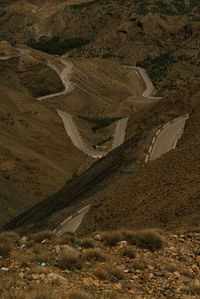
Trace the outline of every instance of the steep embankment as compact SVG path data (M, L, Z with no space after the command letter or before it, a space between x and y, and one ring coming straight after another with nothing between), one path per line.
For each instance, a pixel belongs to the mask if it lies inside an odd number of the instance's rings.
M0 214L1 224L6 222L11 218L18 215L37 203L37 201L32 198L31 198L26 195L21 191L13 184L0 172L0 207L1 205Z
M149 146L153 132L166 121L174 118L174 115L180 115L191 111L193 104L186 101L188 100L183 98L180 100L164 99L154 107L145 112L141 112L136 118L132 119L132 124L135 124L135 132L133 136L122 145L97 162L88 170L80 176L70 181L58 192L54 195L46 199L36 206L13 220L3 228L10 229L16 228L24 232L28 230L33 231L49 228L53 229L79 207L84 206L95 199L95 205L91 209L81 229L81 233L95 229L101 228L104 224L104 202L109 202L110 195L116 188L116 193L121 194L121 187L120 183L129 181L131 188L136 188L136 192L140 193L144 189L135 186L135 182L141 187L145 182L151 185L156 179L157 170L154 174L150 173L149 166L142 167L145 157L144 152ZM124 221L131 226L132 213L135 211L129 198L132 194L128 194L126 201L122 201L114 203L115 207L109 210L109 218L105 215L105 222L108 227L113 227L111 215L114 217L114 223L120 226L124 225ZM129 210L129 214L118 217L117 213L123 205L122 214L125 209ZM166 185L161 181L165 179L171 181L171 177L159 177L161 186ZM143 195L149 203L148 192ZM103 216L96 216L97 209ZM95 226L96 217L99 217L99 222ZM173 153L179 152L176 149ZM102 200L102 195L106 196ZM137 180L140 180L140 185ZM151 213L153 213L150 206Z
M179 140L177 149L170 151L156 160L148 162L143 169L141 169L130 177L112 192L95 200L92 207L86 216L80 230L81 233L89 233L95 230L120 228L121 227L143 228L148 227L160 227L167 230L190 229L199 226L200 200L199 201L200 187L200 177L199 172L200 168L200 143L199 135L200 123L199 118L200 114L198 108L196 107L187 122L183 137Z

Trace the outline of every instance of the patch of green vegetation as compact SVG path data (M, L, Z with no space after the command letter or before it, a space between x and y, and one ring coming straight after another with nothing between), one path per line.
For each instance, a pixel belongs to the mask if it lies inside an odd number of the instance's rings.
M80 37L76 37L71 39L60 40L60 38L58 37L54 37L50 39L49 39L46 37L40 37L40 39L39 40L31 39L26 43L29 47L46 52L50 54L57 55L62 55L71 50L71 49L80 48L85 45L89 43L90 41Z

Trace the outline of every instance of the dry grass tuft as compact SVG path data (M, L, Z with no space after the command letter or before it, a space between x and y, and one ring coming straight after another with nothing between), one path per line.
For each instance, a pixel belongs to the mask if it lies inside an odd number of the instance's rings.
M115 291L105 291L104 294L104 299L125 299L129 298L126 296L121 295L123 294L119 294Z
M113 277L117 279L118 280L123 280L125 277L125 275L123 271L120 267L112 265L113 264L110 264L106 265L105 269L107 272L109 277L111 278Z
M69 251L62 254L59 259L57 263L57 266L62 269L75 270L80 270L82 267L82 263L79 255L75 254L74 253L73 251Z
M86 260L88 261L93 260L101 262L105 262L106 260L108 258L97 249L89 249L84 252L82 257L83 261L87 261Z
M12 243L6 240L1 240L0 243L0 256L7 257L9 257L13 248L14 248Z
M1 233L0 234L0 241L4 240L5 241L9 241L14 242L14 243L19 241L20 239L20 237L18 233L10 231L6 231Z
M91 296L90 296L85 292L81 290L72 290L69 294L68 292L67 298L72 299L91 299Z
M155 230L151 229L149 230L134 231L126 230L122 231L122 234L125 240L127 240L131 245L135 245L141 248L145 248L150 250L153 251L163 249L166 243L164 237Z
M55 234L51 231L46 230L48 231L43 231L32 234L31 233L28 237L28 240L31 240L37 242L35 243L40 243L44 240L48 239L49 240L53 239L54 236L55 238Z
M106 280L108 278L108 274L107 271L106 271L102 268L98 267L100 268L95 269L94 274L99 280Z
M0 298L5 299L28 299L27 295L23 292L19 290L6 290L8 291L4 291L2 294L2 297Z
M94 243L92 239L86 238L84 239L82 239L80 243L80 245L84 248L94 248Z
M200 281L198 279L194 279L190 284L191 289L195 294L200 295Z
M120 251L121 255L124 256L125 256L131 259L134 259L136 255L135 256L135 252L134 249L130 246L124 246Z
M111 246L116 246L123 238L123 236L121 232L119 231L109 231L111 232L106 232L101 235L101 241L105 243L106 245Z
M67 245L74 244L77 245L75 244L79 245L80 244L80 240L77 238L76 234L69 232L66 233L61 236L56 238L56 243L62 245Z
M170 264L166 265L165 269L169 272L173 272L172 273L177 271L178 272L182 275L183 275L190 278L194 278L194 273L189 269L177 263L168 263Z

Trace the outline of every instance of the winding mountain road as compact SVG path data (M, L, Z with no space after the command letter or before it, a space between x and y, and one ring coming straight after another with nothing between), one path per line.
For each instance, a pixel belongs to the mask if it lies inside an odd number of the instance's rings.
M165 153L170 151L171 149L175 149L177 143L179 138L182 136L186 120L189 118L189 114L185 115L177 118L164 125L163 127L156 132L156 134L153 139L149 149L149 153L146 157L145 161L146 163L150 160L154 160L159 157Z
M71 62L66 61L63 59L59 59L62 63L64 67L62 70L49 60L47 62L47 66L49 67L57 73L62 81L64 87L64 91L47 95L46 96L38 97L37 100L39 101L43 101L50 98L56 97L69 93L74 89L74 85L70 82L70 78L72 73L73 65Z

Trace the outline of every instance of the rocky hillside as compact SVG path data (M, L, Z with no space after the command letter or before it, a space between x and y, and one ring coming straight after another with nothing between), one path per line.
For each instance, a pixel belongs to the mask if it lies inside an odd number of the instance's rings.
M199 240L200 236L199 231L179 234L165 234L154 231L131 231L105 232L101 234L95 234L90 238L78 238L74 235L66 234L59 238L48 231L21 237L15 233L10 232L0 234L0 253L2 257L0 261L0 295L1 299L14 298L32 299L43 298L53 299L57 298L78 299L104 298L111 299L145 298L149 299L170 297L179 299L199 298L200 292L200 274L199 267L200 261Z

